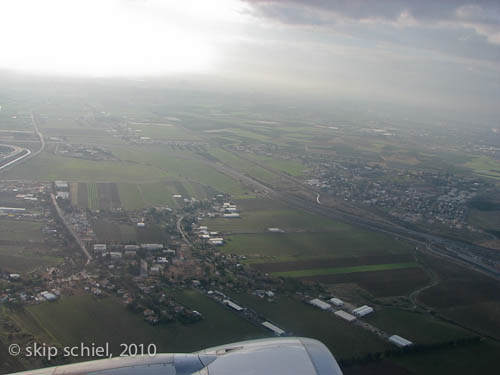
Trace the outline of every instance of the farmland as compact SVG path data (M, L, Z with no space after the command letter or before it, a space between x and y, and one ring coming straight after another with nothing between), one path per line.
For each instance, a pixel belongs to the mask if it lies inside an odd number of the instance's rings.
M273 276L284 277L292 277L297 278L314 276L325 275L345 274L363 272L381 271L412 268L418 267L418 264L414 262L408 262L406 263L397 263L385 264L369 265L345 267L325 268L317 268L311 269L290 271L280 272L276 272L272 273Z
M275 302L268 302L254 296L245 294L234 294L235 299L246 306L251 308L264 315L295 335L315 338L325 343L338 359L346 359L377 351L383 351L390 346L375 336L359 327L354 326L334 316L330 313L325 312L292 298L283 296L278 298Z
M16 241L39 242L43 241L42 227L42 223L37 221L17 220L11 220L2 218L0 221L0 240Z
M96 299L89 295L69 297L53 303L33 306L22 312L9 313L11 317L25 332L32 333L39 341L63 345L76 345L83 341L88 343L93 342L99 345L109 342L112 349L116 355L120 343L156 344L159 352L190 352L211 346L234 341L267 336L267 332L263 329L254 326L197 292L187 290L175 295L181 302L201 312L205 317L203 321L190 325L174 323L163 326L153 327L144 322L141 316L126 310L124 305L114 298Z
M431 344L451 341L466 337L473 336L470 332L428 315L400 310L392 308L386 308L382 309L378 309L375 314L368 315L365 320L371 324L382 329L390 334L397 334L417 344Z

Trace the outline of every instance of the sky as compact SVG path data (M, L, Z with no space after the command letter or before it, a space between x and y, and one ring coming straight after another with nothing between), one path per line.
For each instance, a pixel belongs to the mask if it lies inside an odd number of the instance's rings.
M234 83L252 89L289 93L327 100L331 98L345 98L380 101L441 110L487 114L493 118L499 114L500 84L500 1L458 0L188 0L0 0L0 69L26 73L89 77L139 77L145 79L180 76L209 77Z

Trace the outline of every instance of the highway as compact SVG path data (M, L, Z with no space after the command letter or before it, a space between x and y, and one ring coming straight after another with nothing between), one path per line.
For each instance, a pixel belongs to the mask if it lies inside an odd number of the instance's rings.
M13 160L12 160L5 164L0 167L0 173L4 172L8 170L14 166L20 164L20 163L35 157L41 153L45 148L45 141L43 135L39 130L36 122L34 113L32 113L31 118L35 133L39 139L40 147L37 151L33 152L29 149L24 148L27 152Z
M426 251L473 268L496 279L500 279L500 271L487 263L490 258L498 261L499 254L495 250L472 244L406 228L396 224L387 224L371 220L322 205L317 194L314 201L282 191L277 191L273 188L224 164L204 160L205 163L209 164L220 172L250 185L272 198L308 212L313 213L359 227L405 239L417 245L421 251ZM283 176L290 180L289 176Z

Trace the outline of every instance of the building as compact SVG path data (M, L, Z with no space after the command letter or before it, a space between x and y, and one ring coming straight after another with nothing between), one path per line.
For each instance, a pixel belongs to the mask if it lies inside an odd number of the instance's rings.
M136 251L140 249L141 248L137 245L125 245L124 248L125 251Z
M279 228L273 227L269 228L268 227L268 231L274 233L283 233L284 231Z
M344 303L341 299L337 298L333 297L335 298L332 298L328 301L331 303L335 306L340 307L344 305Z
M13 273L9 275L9 278L12 280L16 280L20 279L20 274L14 273Z
M130 250L124 252L124 257L130 259L135 258L136 256L136 251Z
M110 252L108 253L111 259L121 259L123 255L121 252Z
M56 180L54 183L56 190L61 191L68 191L69 189L69 187L68 182L59 180Z
M107 249L107 245L105 244L94 244L93 247L94 252L99 252L101 253L106 251Z
M137 225L138 228L144 228L145 227L145 223L143 222L138 222Z
M319 308L323 310L327 310L327 309L331 308L331 305L325 302L318 299L314 299L308 302L310 303L310 304Z
M281 336L286 332L273 324L267 321L266 321L262 323L262 325L272 331L278 336Z
M355 315L358 317L362 317L369 314L373 312L374 310L373 308L366 305L364 305L362 306L357 308L352 311L354 315Z
M227 306L228 306L237 311L240 312L244 310L244 308L227 299L226 299L222 302Z
M162 250L163 248L163 244L140 244L141 248L147 250Z
M240 214L236 213L226 213L228 214L223 214L223 217L226 218L240 218Z
M63 191L58 191L56 197L57 199L61 199L65 200L69 199L69 192Z
M340 310L339 310L334 313L334 314L339 317L349 322L351 322L356 320L356 317L344 311Z
M412 345L414 344L410 341L400 336L397 335L393 335L389 337L389 342L390 342L397 346L401 348L407 347Z
M53 301L57 300L57 299L56 295L53 294L46 291L42 292L39 294L48 301Z

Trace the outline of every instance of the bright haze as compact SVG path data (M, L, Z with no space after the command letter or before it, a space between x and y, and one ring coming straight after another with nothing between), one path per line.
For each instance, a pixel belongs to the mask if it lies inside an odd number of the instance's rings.
M500 90L500 1L449 0L445 1L427 0L240 0L181 0L1 0L0 5L0 38L2 45L0 64L2 70L67 76L118 77L195 76L204 76L229 81L254 89L297 93L315 98L345 97L353 99L376 100L451 111L460 110L493 117L497 115Z

